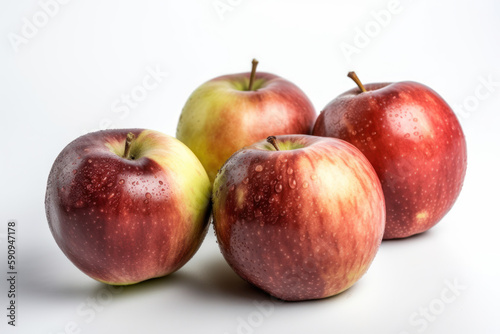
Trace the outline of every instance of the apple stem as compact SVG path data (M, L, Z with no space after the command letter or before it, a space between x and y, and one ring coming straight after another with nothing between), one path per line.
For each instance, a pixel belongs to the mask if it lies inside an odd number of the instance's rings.
M271 136L267 137L267 142L273 145L273 147L277 150L275 151L280 151L280 150L277 144L277 140L275 136Z
M254 80L255 78L256 70L258 63L259 62L255 59L253 59L252 62L252 68L250 76L248 91L252 91L253 87Z
M132 159L133 161L134 157L132 156L130 156L130 150L132 142L135 138L135 135L131 132L130 131L127 135L125 143L125 147L123 157L127 159Z
M350 71L347 76L353 80L357 85L362 92L366 92L366 90L365 88L358 77L354 71Z

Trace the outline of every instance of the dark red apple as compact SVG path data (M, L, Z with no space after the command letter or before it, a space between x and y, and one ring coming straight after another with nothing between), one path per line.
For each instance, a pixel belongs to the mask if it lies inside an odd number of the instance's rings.
M371 165L358 149L343 140L302 135L288 135L264 140L238 151L221 168L214 183L213 204L214 227L222 254L236 273L249 282L278 298L291 301L324 298L337 294L349 288L366 272L376 254L382 239L385 221L385 209L382 189L377 176Z
M415 82L379 83L368 84L363 86L354 73L349 74L359 86L342 94L329 103L320 114L313 129L313 135L339 138L350 142L363 152L375 169L381 181L385 197L387 212L387 219L384 239L403 238L426 231L438 223L454 204L461 190L465 175L467 161L465 137L458 120L450 107L435 91L424 85Z
M47 217L51 231L57 243L66 256L81 270L94 279L111 284L130 284L166 275L180 268L192 257L199 247L207 231L211 191L211 185L204 169L194 154L183 144L174 138L155 131L136 129L128 130L123 129L95 132L79 137L64 148L55 161L49 176L45 201Z

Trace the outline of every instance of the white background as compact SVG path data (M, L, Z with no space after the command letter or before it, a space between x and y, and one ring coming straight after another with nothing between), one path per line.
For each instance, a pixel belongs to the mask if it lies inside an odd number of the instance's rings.
M1 155L0 274L0 333L63 333L73 325L81 333L354 333L499 333L500 326L498 318L500 290L499 193L500 145L498 135L500 86L499 1L461 1L403 0L382 26L376 23L374 13L388 8L389 1L192 0L188 1L147 0L73 1L60 5L58 12L44 23L39 2L32 0L0 1L0 149ZM211 229L201 249L186 266L171 276L128 287L111 295L107 287L87 277L67 260L51 236L44 213L44 196L47 177L54 159L67 143L85 132L104 126L153 128L173 136L183 103L198 85L217 75L249 71L252 57L259 59L259 70L273 72L296 83L311 98L318 112L335 96L354 86L345 73L354 69L364 82L412 80L424 83L439 92L459 114L467 139L469 163L463 191L450 213L433 230L414 238L383 243L369 271L353 288L338 296L324 300L295 303L278 303L241 280L223 261ZM19 268L18 297L18 328L7 327L6 246L5 233L8 219L17 219ZM168 73L145 98L127 112L113 112L122 95L138 89L149 70L157 68ZM26 20L32 21L37 17L39 29L15 48L10 40L21 37ZM349 58L340 49L348 44L358 48ZM215 8L216 3L230 4L230 10L219 14ZM364 29L371 29L369 40L354 40ZM448 291L448 283L461 285L457 293ZM453 297L450 303L443 302L443 293ZM266 304L264 312L255 302ZM94 310L89 304L97 298Z

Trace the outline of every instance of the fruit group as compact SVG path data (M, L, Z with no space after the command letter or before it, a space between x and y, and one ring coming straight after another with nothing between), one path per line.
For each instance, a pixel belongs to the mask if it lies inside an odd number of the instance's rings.
M191 94L182 111L177 128L176 137L188 146L197 156L205 168L212 182L215 178L218 170L227 159L235 152L241 148L252 144L267 137L269 133L282 134L310 134L316 117L313 105L304 93L294 84L271 73L255 72L256 61L251 72L220 76L204 83Z
M130 284L156 277L164 276L180 268L192 257L199 247L207 231L210 202L211 184L200 162L186 146L174 138L155 131L136 129L124 129L95 132L79 137L64 148L55 161L49 175L45 201L48 223L56 242L67 257L81 270L94 279L111 284Z
M323 298L337 294L349 288L366 272L378 249L383 235L385 219L385 210L382 188L375 172L366 158L353 146L341 140L302 135L271 137L238 151L221 168L214 183L213 206L214 227L222 254L233 269L244 279L274 296L284 300L302 300Z
M451 209L461 190L465 175L467 160L465 138L457 118L446 102L434 90L415 82L377 83L362 85L352 71L351 74L359 86L342 94L329 103L320 114L314 127L313 134L343 139L351 143L363 152L375 169L381 181L386 201L387 217L384 239L402 238L426 231L439 222L446 213Z

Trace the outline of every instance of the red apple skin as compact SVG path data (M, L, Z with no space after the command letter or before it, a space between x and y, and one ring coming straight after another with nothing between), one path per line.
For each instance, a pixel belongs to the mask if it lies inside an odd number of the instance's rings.
M310 134L317 116L313 105L303 91L292 82L271 73L259 72L255 73L254 90L250 91L246 90L249 82L250 72L225 75L209 80L196 89L191 95L183 108L177 128L176 137L188 146L200 160L205 168L212 183L221 166L233 153L242 148L264 139L271 133L275 135L292 134Z
M281 299L291 301L325 298L339 293L349 288L365 273L374 258L382 239L385 221L385 210L383 194L377 175L365 157L353 146L341 140L302 135L276 136L279 143L290 142L302 144L304 148L275 152L265 140L238 151L222 167L214 183L213 204L214 227L222 254L237 274L247 281L274 296Z
M56 160L49 175L45 204L50 229L58 245L67 257L82 271L91 277L105 283L119 285L133 284L151 278L164 276L182 267L197 251L207 231L209 212L210 183L203 168L194 155L183 144L172 138L154 131L138 129L121 129L95 132L78 138L65 147ZM134 160L125 159L112 152L108 146L122 147L128 132L134 134L143 147L147 145L154 146L156 141L164 141L155 150L167 149L176 154L177 162L167 155L162 157L166 160L172 160L171 164L163 165L162 159L144 156ZM198 178L206 183L200 187L198 196L201 200L198 207L188 202L184 194L177 164L181 166L192 161L199 163L194 179ZM185 151L186 156L177 153Z
M384 239L404 238L426 231L438 223L454 204L461 190L465 176L467 161L465 137L458 120L449 106L435 91L424 85L414 82L400 82L396 83L377 83L365 85L366 93L357 88L347 91L330 102L319 115L313 130L314 135L338 138L348 141L361 150L374 167L380 179L384 192L387 211L387 219Z

